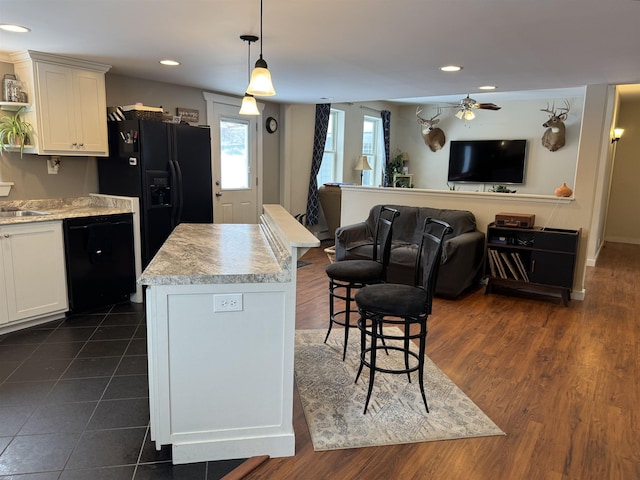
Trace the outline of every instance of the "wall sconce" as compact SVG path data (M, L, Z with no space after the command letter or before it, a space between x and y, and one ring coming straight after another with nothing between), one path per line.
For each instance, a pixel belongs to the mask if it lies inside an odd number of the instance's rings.
M372 170L372 169L369 163L366 155L362 155L358 160L355 167L354 166L354 170L360 170L361 172L361 184L362 186L363 175L363 171L368 170Z
M611 141L611 143L615 143L619 141L622 135L623 135L624 129L620 128L614 128L614 132L613 137Z

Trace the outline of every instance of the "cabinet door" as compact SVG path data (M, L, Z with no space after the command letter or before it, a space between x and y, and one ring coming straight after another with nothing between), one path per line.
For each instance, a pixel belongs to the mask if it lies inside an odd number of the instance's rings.
M104 74L95 72L79 70L75 72L74 79L76 121L77 149L88 154L107 155L108 149L106 114L106 106Z
M68 303L67 296L62 228L61 222L43 222L3 227L0 230L0 240L4 262L4 277L6 285L6 302L9 322L67 310Z
M575 257L574 255L554 252L533 251L531 255L531 272L529 275L531 282L547 285L572 288Z
M73 70L67 67L39 62L36 66L36 80L38 84L39 124L38 130L40 151L53 152L59 152L76 151L73 145L76 141L76 117L73 108Z

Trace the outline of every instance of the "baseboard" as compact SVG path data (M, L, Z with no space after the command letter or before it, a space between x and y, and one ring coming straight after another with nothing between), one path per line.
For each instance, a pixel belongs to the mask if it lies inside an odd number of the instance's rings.
M605 239L606 242L619 243L632 244L639 245L640 243L640 238L626 237L607 236Z
M586 293L587 292L583 289L579 291L573 290L571 293L570 298L573 300L583 301L585 297Z

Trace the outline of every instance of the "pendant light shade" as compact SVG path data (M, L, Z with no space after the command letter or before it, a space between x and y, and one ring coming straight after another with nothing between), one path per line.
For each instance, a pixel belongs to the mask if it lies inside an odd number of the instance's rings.
M247 89L247 93L257 96L274 96L276 93L271 79L271 75L268 69L267 63L263 58L262 50L263 42L262 22L263 16L263 4L262 0L260 2L260 56L251 75L250 83Z
M253 70L247 92L253 95L262 96L274 96L276 93L271 80L271 75L267 67L267 63L261 57L256 63L254 70Z
M243 98L239 114L246 115L260 115L255 98L251 95L245 94L244 98Z

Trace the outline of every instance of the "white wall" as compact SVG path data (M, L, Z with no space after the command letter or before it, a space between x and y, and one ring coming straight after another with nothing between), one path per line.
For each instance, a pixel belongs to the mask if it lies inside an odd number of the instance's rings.
M501 109L497 111L477 110L475 119L470 121L459 120L454 116L456 109L443 109L437 126L445 132L447 140L441 151L433 152L425 145L415 115L416 105L403 107L399 112L396 140L400 149L410 154L409 169L416 188L437 189L447 189L447 177L450 140L505 139L527 139L527 155L525 175L525 183L509 187L519 193L553 195L555 188L565 182L573 189L574 184L580 133L582 120L584 97L570 97L571 108L566 123L566 145L553 153L541 145L541 138L545 130L542 125L550 115L539 110L551 105L563 105L564 98L556 98L499 102ZM465 191L488 191L492 184L455 183L457 189ZM436 104L422 104L422 118L429 118L436 113Z
M606 240L625 243L640 244L640 217L638 213L638 205L640 205L640 190L638 186L640 179L640 159L638 153L640 149L640 139L637 113L640 108L640 101L621 102L616 127L625 128L623 136L614 146L615 157L606 227Z
M352 169L361 152L362 124L364 115L376 115L380 109L391 110L391 128L390 147L392 152L396 147L410 154L409 168L416 188L447 190L447 173L450 140L477 139L528 139L528 148L525 184L512 186L518 193L552 195L555 189L564 182L574 189L583 113L584 97L569 97L529 100L500 101L501 111L477 111L476 120L465 122L454 117L455 109L443 110L439 126L445 131L447 142L442 150L433 152L424 144L416 118L416 105L402 105L385 102L373 102L357 104L346 103L332 104L332 108L343 110L345 114L345 136L343 182L359 184L359 172ZM281 138L281 161L282 183L281 202L292 214L305 213L313 140L315 105L291 105L281 107L282 116L286 119ZM571 108L567 121L566 145L554 153L541 146L541 138L545 130L542 126L549 114L539 111L549 104L563 105L565 98L569 99ZM477 184L456 184L458 189L464 191L487 191L491 185ZM423 105L422 117L428 117L432 115L434 105Z

